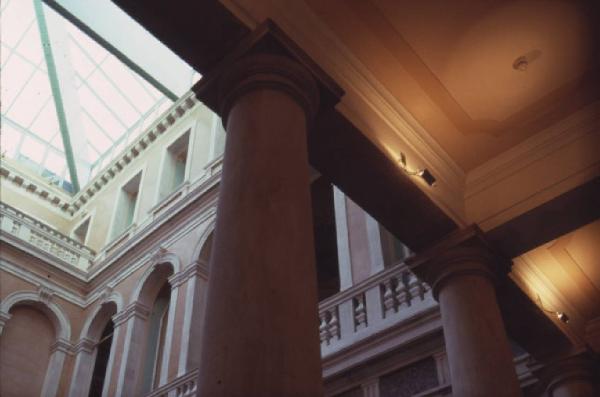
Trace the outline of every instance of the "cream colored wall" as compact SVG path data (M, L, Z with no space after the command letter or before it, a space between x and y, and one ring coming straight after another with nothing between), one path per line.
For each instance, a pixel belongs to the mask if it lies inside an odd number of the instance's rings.
M91 248L98 251L115 239L111 238L111 230L114 219L116 198L122 186L141 171L142 175L133 223L139 225L149 218L150 211L158 202L159 197L158 193L164 158L168 146L182 134L191 128L190 142L188 153L188 166L187 181L192 181L202 176L205 166L209 160L208 156L211 143L211 124L213 113L202 105L198 105L195 109L180 119L163 134L140 156L135 159L104 188L96 195L80 210L92 216L87 244ZM76 215L77 222L81 222L86 216Z
M201 103L196 103L194 108L188 111L155 140L143 153L128 164L81 208L72 216L40 198L37 193L28 191L23 187L18 186L6 178L2 178L1 183L0 197L3 202L20 210L47 224L65 234L71 236L76 227L90 215L91 220L85 244L97 252L114 240L111 235L115 213L115 208L121 187L141 170L142 176L133 223L139 225L148 219L159 200L158 190L167 147L182 134L191 129L186 169L186 182L193 183L204 175L207 163L220 156L224 148L224 132L218 117ZM47 182L23 169L23 173L37 184L47 187ZM21 167L15 162L14 166L21 172ZM64 196L68 201L68 195L58 192Z
M71 217L66 213L46 202L42 200L34 193L28 193L22 188L3 178L0 181L0 201L14 207L40 221L50 225L57 230L64 234L69 234L71 226Z

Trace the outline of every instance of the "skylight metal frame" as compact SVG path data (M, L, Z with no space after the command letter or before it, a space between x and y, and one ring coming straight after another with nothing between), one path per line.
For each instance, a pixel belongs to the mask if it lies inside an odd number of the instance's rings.
M12 148L19 154L28 137L43 145L44 152L30 160L44 170L47 160L56 166L50 171L64 179L65 165L75 194L80 189L81 175L77 169L86 163L80 172L97 172L99 166L114 156L115 148L123 149L123 143L129 141L132 134L138 132L150 116L158 111L168 102L178 100L177 96L71 13L53 0L29 0L33 6L33 17L18 37L13 36L10 44L3 42L3 49L8 53L3 66L8 65L13 55L19 59L14 68L22 62L32 70L20 78L23 86L16 86L11 92L12 99L7 108L3 109L2 120L8 124L20 135ZM74 68L71 73L58 70L54 59L56 49L52 48L53 32L48 29L44 6L49 7L114 58L110 58L111 66L115 68L114 59L120 61L125 73L122 77L134 84L137 95L143 95L142 102L136 103L136 96L124 91L117 80L103 69L103 64L108 58L98 59L94 52L88 53L88 46L84 47L68 29L59 35L58 47L68 46L74 44L85 58L89 68L84 71L87 76L80 75L81 70ZM20 98L25 90L31 91L30 82L40 78L40 73L47 77L50 87L45 86L42 91L47 98L41 97L30 117L24 113L22 101L12 114L7 112L16 103L24 100ZM79 134L79 121L71 124L73 118L85 117L90 136L86 134L86 143L91 157L74 153L72 130L74 125ZM106 126L94 113L94 106L113 117L118 133L108 133ZM85 86L89 98L94 101L73 110L73 93L78 94L81 86ZM106 100L112 91L119 96L119 101L126 103L131 114L121 112ZM38 32L36 36L41 40L41 52L30 45L36 24ZM71 93L71 88L60 84L76 77L81 82ZM93 134L99 134L106 140L99 150L93 142ZM47 119L52 125L52 129L39 129ZM64 163L56 163L57 159L47 159L50 154L64 159ZM64 101L62 87L68 90L68 105ZM10 5L12 0L6 0L1 9L3 13ZM97 91L99 87L109 87L106 91ZM58 147L58 133L63 147ZM25 41L26 47L18 47ZM90 85L90 77L96 81ZM47 108L53 105L54 110Z
M71 142L71 138L61 91L58 74L55 64L46 21L42 4L42 0L33 0L35 13L40 33L43 51L46 62L46 66L58 119L59 127L63 143L63 148L66 158L67 165L71 178L71 183L75 192L80 191L79 178L76 163Z

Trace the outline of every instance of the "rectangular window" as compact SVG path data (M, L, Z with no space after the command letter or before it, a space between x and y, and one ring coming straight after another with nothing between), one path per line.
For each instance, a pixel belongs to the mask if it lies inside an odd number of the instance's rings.
M73 232L73 239L77 241L82 244L86 244L85 243L87 236L90 223L90 217L88 217L85 221L80 224Z
M114 222L112 237L116 237L124 231L133 223L140 185L141 179L141 172L139 172L122 187L118 194L117 203L117 207Z
M188 153L188 149L190 137L190 130L188 130L173 142L167 149L165 157L162 176L160 185L159 200L161 200L173 192L183 184L185 177Z

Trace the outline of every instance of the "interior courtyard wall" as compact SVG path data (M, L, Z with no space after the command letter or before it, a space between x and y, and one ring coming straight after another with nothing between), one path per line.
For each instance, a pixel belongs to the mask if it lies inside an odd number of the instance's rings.
M33 193L25 194L25 189L16 185L12 182L2 178L0 180L0 201L13 207L51 226L63 234L69 235L72 224L71 217L66 213L48 203L41 200L37 194ZM22 172L32 179L36 177L30 173L24 171ZM46 185L47 182L40 182ZM6 160L2 158L2 163Z
M11 318L4 327L0 341L0 373L2 373L2 380L0 380L0 395L8 397L15 397L27 395L40 395L50 358L50 349L56 338L54 326L45 314L36 308L28 305L18 305L11 309Z

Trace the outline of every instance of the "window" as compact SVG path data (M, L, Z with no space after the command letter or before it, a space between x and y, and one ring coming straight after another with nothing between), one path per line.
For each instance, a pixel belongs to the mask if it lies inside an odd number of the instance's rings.
M87 236L90 223L90 217L88 217L85 221L80 224L73 232L73 239L77 241L82 244L85 244Z
M173 142L167 149L165 156L159 194L159 200L163 199L179 187L184 182L186 175L186 169L190 134L190 130L188 130Z
M133 223L140 185L141 179L141 172L140 172L126 183L121 189L118 195L117 202L117 207L114 220L112 238L116 237L122 233Z

